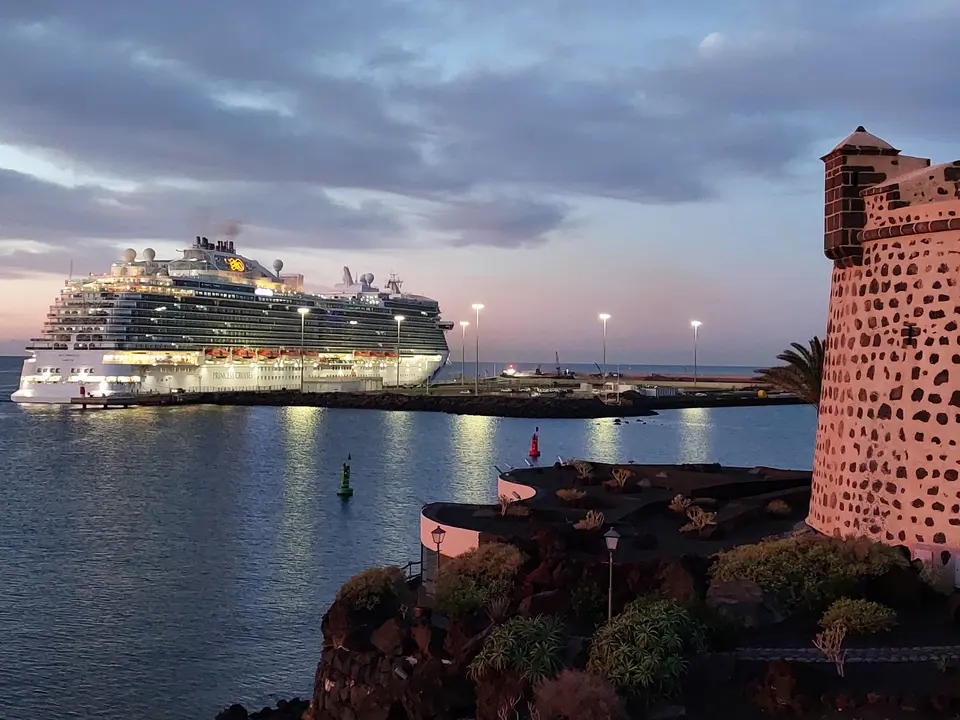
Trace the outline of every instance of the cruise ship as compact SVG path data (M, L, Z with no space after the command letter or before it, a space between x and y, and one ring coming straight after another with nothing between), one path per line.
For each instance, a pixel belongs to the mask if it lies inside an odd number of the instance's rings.
M68 404L73 398L158 393L338 388L355 379L365 387L417 385L431 380L445 364L449 353L445 334L454 323L442 320L438 303L431 298L402 292L400 278L392 276L383 289L374 286L374 275L367 273L355 279L345 266L341 283L315 293L304 292L302 274L281 274L283 262L274 260L271 270L237 252L234 239L211 241L199 235L177 260L157 260L154 249L127 249L107 274L68 280L48 312L41 337L31 339L14 402Z

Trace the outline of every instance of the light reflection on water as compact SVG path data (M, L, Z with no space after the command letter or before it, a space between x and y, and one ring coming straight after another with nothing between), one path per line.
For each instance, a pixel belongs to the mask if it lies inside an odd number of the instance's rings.
M319 650L319 619L342 581L363 568L419 558L419 503L440 500L479 502L495 500L495 465L523 466L534 427L539 425L544 465L560 455L601 461L672 462L683 461L810 468L816 413L805 407L680 411L617 426L610 420L518 420L445 415L291 408L194 407L81 412L44 408L27 410L5 402L0 405L0 583L0 639L0 718L20 716L25 707L38 716L55 716L65 707L82 717L212 718L220 707L236 700L255 708L272 702L268 694L308 694ZM353 500L337 499L340 463L351 453Z

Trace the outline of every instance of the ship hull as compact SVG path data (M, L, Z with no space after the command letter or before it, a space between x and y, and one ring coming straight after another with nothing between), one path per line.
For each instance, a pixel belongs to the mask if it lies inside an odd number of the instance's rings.
M310 391L336 390L353 380L366 380L368 386L396 387L398 378L396 358L355 358L351 364L336 370L313 367L309 361L302 370L298 361L216 359L211 362L201 361L197 364L148 365L104 363L104 351L37 351L35 356L24 361L19 387L11 396L12 402L24 404L68 405L82 397L100 397L122 395L242 391L258 392L301 388ZM445 364L448 352L434 355L403 357L400 364L399 386L420 385L435 378Z

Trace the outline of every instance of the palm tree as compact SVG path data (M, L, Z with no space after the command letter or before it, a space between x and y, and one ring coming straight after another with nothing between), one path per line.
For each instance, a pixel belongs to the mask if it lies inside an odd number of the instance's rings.
M792 393L818 409L821 391L825 354L824 344L820 338L816 336L809 341L809 347L793 342L790 347L777 356L783 365L760 370L759 375L761 380L782 391Z

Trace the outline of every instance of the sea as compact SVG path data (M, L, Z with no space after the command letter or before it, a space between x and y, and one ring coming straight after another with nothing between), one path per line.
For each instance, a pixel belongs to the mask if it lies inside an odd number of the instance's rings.
M320 649L320 620L342 582L364 568L419 560L419 511L424 502L492 502L496 494L496 467L522 466L534 427L539 427L544 463L558 456L622 462L715 462L803 469L812 467L816 414L806 406L675 410L617 425L611 420L526 420L420 413L290 407L189 407L104 410L19 406L7 401L17 384L21 359L0 359L0 718L34 717L175 720L212 718L233 701L258 710L282 697L309 696ZM340 464L350 456L355 496L347 502L336 497ZM699 368L705 374L746 374L754 368ZM682 372L686 369L637 365L627 372Z

